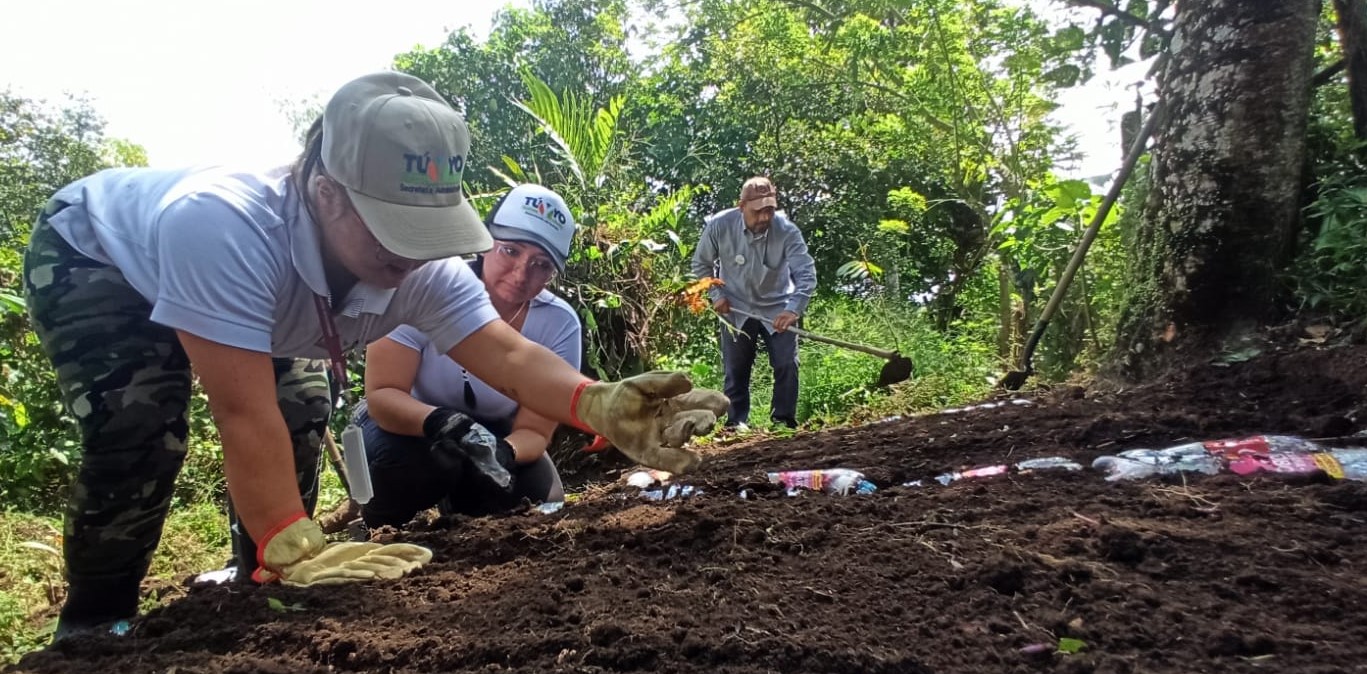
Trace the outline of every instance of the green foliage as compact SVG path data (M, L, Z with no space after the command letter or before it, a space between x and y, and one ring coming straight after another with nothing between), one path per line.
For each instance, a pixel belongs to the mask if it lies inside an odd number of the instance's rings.
M8 505L50 508L58 501L60 488L69 478L78 449L63 411L52 368L32 331L23 306L21 279L22 252L38 211L54 191L71 181L108 166L146 161L145 152L136 144L103 137L103 122L85 101L73 100L58 108L0 91L0 500Z
M10 511L0 511L0 664L12 663L25 653L46 645L55 627L57 610L66 595L61 552L61 523L59 519ZM220 567L229 556L228 533L225 516L215 504L197 504L192 506L175 508L169 517L149 575L150 584L165 586L178 586L186 575ZM143 596L142 610L149 610L165 602L158 591Z
M564 0L504 13L484 45L456 32L442 48L400 55L397 66L433 80L462 103L490 163L486 174L470 173L472 192L485 193L515 181L547 183L570 196L585 229L561 289L578 303L594 343L590 356L600 375L633 371L691 331L685 318L665 300L686 280L686 256L704 215L729 206L744 176L770 173L780 186L786 212L805 230L824 294L931 304L936 327L947 330L957 320L1003 319L996 284L981 282L1004 268L1027 288L1018 288L1021 316L1029 319L1066 259L1098 197L1084 183L1057 184L1049 173L1050 153L1062 148L1046 120L1052 89L1086 78L1084 51L1102 39L1076 22L1053 30L1025 9L989 0L960 3L937 0L896 6L860 0L826 9L777 1L754 3L712 0L685 6L685 22L650 29L677 39L632 68L619 34L602 28L601 16L625 17L625 4L595 0ZM1117 288L1110 275L1095 273L1090 261L1061 312L1066 334L1043 349L1051 376L1063 376L1103 341L1114 298L1089 299L1091 287ZM678 228L655 228L640 216L686 192ZM1110 43L1124 47L1144 33L1103 16ZM1042 230L1003 237L997 227L1014 216ZM578 12L581 22L552 38L544 28ZM1125 11L1161 13L1160 7L1130 3ZM1112 249L1115 238L1103 233L1098 250ZM526 48L543 40L556 56Z
M1118 68L1133 62L1132 56L1137 54L1140 59L1147 59L1166 49L1171 34L1172 0L1107 0L1103 2L1069 3L1089 7L1087 11L1074 11L1063 26L1054 35L1056 48L1072 55L1073 61L1054 77L1069 77L1075 69L1078 81L1086 82L1095 73L1097 56L1104 56L1109 68Z
M1367 181L1358 175L1350 177L1332 177L1321 184L1318 197L1306 210L1315 225L1304 232L1300 255L1291 274L1297 294L1303 306L1338 318L1367 324L1367 273Z
M273 597L267 597L267 607L273 611L281 613L290 612L301 612L306 610L302 603L298 602L291 604L286 604L280 599Z
M551 141L557 163L577 182L577 192L588 193L600 186L601 181L607 178L604 172L611 157L615 142L619 140L618 125L624 100L621 96L612 97L605 108L595 109L591 100L566 91L562 96L557 96L546 83L530 74L524 74L524 83L531 95L527 102L514 102L517 107L533 117L540 126L540 131Z
M990 345L982 333L969 329L946 334L935 330L924 309L885 300L866 301L822 297L810 306L802 327L823 336L899 351L917 364L914 379L881 391L874 387L885 361L872 356L810 340L799 340L799 421L810 426L830 426L960 404L984 397L993 385L995 364ZM721 389L723 378L718 342L720 321L710 313L698 321L699 329L677 350L657 358L652 366L689 372L697 385ZM752 423L764 426L769 416L773 375L763 354L759 355L752 379Z
M0 567L4 572L0 574L0 664L15 662L22 654L40 647L46 643L55 627L55 614L51 614L51 606L64 594L60 545L60 524L50 519L9 511L0 511Z
M1093 186L1081 180L1059 180L1051 175L1030 183L1019 198L1006 201L991 232L1003 265L1007 266L1016 293L1021 299L1025 326L1028 331L1039 316L1100 207L1105 195L1093 192ZM1126 210L1118 203L1104 216L1099 232L1036 353L1034 365L1047 379L1062 379L1075 370L1084 354L1095 362L1111 342L1108 336L1122 300L1124 261L1121 232L1116 225Z
M1041 97L1040 75L1063 58L1044 27L1028 13L993 2L845 3L827 12L794 3L711 0L690 6L679 40L655 59L645 85L631 90L627 116L651 140L642 160L647 178L669 184L713 185L693 207L699 215L732 205L741 181L750 174L771 174L779 186L784 208L806 232L823 288L858 294L881 292L903 299L934 293L950 308L963 279L977 272L990 204L1004 192L1047 166L1053 133L1042 120L1051 107Z
M1286 279L1298 309L1335 320L1365 324L1367 314L1367 196L1367 144L1356 138L1346 75L1340 73L1330 85L1315 87L1307 139L1308 150L1312 163L1313 199L1305 210L1306 222L1297 242L1297 253ZM1320 18L1316 48L1316 69L1324 69L1342 57L1332 3L1326 3Z
M173 582L187 575L223 567L230 555L230 535L221 500L195 503L182 503L172 511L163 530L161 542L154 556L149 576L155 579Z
M622 95L634 70L626 49L627 8L625 0L537 0L530 9L507 8L498 14L487 41L478 44L466 29L453 31L441 47L416 50L396 56L394 66L428 81L464 112L471 131L471 159L465 176L477 194L505 183L497 174L505 156L522 166L532 166L542 153L542 141L516 105L525 89L524 78L528 74L545 83L551 92L570 92L599 107L615 96Z
M901 352L912 359L916 367L915 376L910 381L890 387L887 392L869 397L867 401L832 420L859 423L882 418L956 406L980 400L989 395L996 383L998 367L990 338L991 324L985 322L980 324L962 323L954 330L943 332L936 329L924 310L912 310L894 320L904 331ZM878 368L882 361L875 361Z
M527 126L548 142L525 163L504 155L505 172L493 170L506 184L533 181L548 185L565 197L579 224L566 272L557 281L559 291L575 305L584 323L589 366L599 377L616 378L639 370L652 353L673 344L673 331L688 320L676 296L689 280L689 259L700 225L687 218L688 206L698 191L687 185L671 191L651 191L636 176L632 141L620 125L624 99L612 96L603 107L595 107L590 100L567 91L557 93L528 71L523 76L529 99L514 102Z
M190 406L191 429L187 442L188 448L186 457L173 492L173 508L194 504L225 504L227 495L225 478L222 469L223 453L216 426L212 422L207 396L197 384L192 391Z

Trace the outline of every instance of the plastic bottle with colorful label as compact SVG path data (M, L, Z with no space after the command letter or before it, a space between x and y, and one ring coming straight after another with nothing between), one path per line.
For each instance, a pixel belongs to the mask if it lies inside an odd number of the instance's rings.
M942 474L935 477L935 480L941 484L946 486L955 481L962 479L988 477L1006 474L1010 468L1004 464L985 466Z
M876 486L857 470L838 468L833 469L784 471L767 473L767 478L771 483L784 485L788 490L790 496L804 489L842 495L874 493Z

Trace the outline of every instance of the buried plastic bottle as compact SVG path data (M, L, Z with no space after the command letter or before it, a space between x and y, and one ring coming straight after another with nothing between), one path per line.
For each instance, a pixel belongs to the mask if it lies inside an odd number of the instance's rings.
M785 486L790 496L804 489L840 495L873 493L878 488L858 471L840 468L830 469L784 471L767 473L768 481Z
M639 495L649 501L663 501L688 498L689 497L702 494L703 490L694 487L690 485L684 485L672 484L662 488L642 490Z
M1339 461L1315 442L1294 436L1258 435L1246 437L1216 440L1202 443L1209 452L1225 462L1231 472L1244 476L1260 473L1291 474L1308 474L1322 472L1334 478L1344 477Z
M628 475L626 479L627 484L642 489L646 489L656 484L663 484L668 482L672 478L672 474L668 472L654 469L647 470L638 470Z
M1107 480L1135 479L1155 475L1165 475L1184 472L1215 474L1223 470L1246 476L1258 474L1303 474L1323 473L1334 479L1367 480L1367 449L1328 449L1311 440L1293 436L1256 435L1184 444L1159 450L1141 449L1129 450L1114 456L1100 456L1093 463L1093 467L1108 472Z
M1008 466L1003 464L972 468L961 471L955 471L939 475L933 478L942 485L946 486L955 481L962 479L988 477L1006 474L1009 470Z
M1045 470L1060 469L1070 471L1077 471L1082 469L1081 465L1070 459L1058 456L1052 456L1026 460L1019 462L1015 465L1015 469L1020 472L1025 472Z
M1221 466L1220 459L1208 452L1202 443L1191 443L1161 450L1141 449L1128 450L1113 456L1100 456L1093 461L1092 467L1106 472L1108 481L1135 479L1157 475L1168 475L1186 472L1196 472L1213 475L1219 473Z
M1367 481L1367 449L1332 449L1328 452L1339 464L1344 479Z
M1083 466L1070 459L1059 456L1050 456L1020 461L1012 466L1001 464L983 466L940 474L933 479L945 487L956 481L969 478L982 478L1003 475L1015 471L1022 474L1027 474L1040 471L1050 470L1081 471ZM928 481L919 479L902 483L903 487L924 487Z

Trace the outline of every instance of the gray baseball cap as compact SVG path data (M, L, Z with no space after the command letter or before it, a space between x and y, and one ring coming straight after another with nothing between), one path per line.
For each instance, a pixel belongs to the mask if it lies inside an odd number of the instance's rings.
M492 248L492 238L462 191L463 171L469 155L469 134L463 118L430 85L418 78L399 72L380 72L361 77L342 86L331 98L323 114L323 163L331 177L345 187L352 202L367 227L385 249L404 258L428 260L482 252Z

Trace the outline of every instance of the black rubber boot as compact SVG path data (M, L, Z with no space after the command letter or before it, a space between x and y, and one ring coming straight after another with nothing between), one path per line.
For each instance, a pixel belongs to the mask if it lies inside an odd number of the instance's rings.
M104 631L120 636L128 630L128 620L136 616L138 606L141 575L110 579L70 579L67 598L61 611L53 639L54 643L75 636L98 633Z

